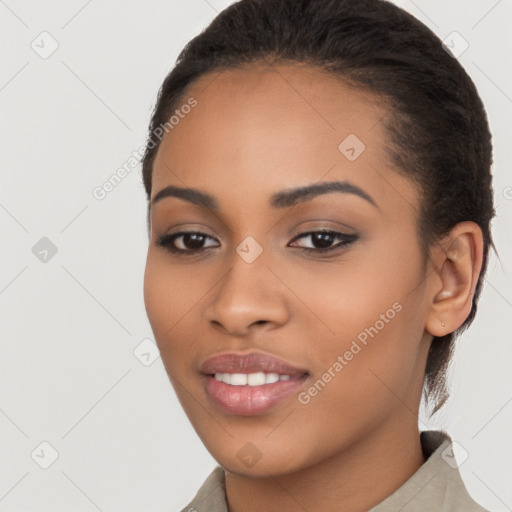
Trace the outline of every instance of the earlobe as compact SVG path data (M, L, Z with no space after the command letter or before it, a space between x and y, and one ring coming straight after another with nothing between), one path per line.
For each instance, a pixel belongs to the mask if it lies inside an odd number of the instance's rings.
M454 331L463 324L471 311L473 296L482 266L483 256L483 236L480 228L475 222L468 221L457 224L436 246L430 259L435 271L430 273L430 307L425 325L426 330L434 336L440 337Z

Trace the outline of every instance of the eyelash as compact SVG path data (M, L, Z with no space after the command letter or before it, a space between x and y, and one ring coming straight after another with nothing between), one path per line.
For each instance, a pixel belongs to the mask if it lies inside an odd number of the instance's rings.
M200 235L212 239L214 238L199 231L183 231L164 235L158 239L156 243L172 253L181 256L192 256L215 247L211 247L196 249L179 249L173 244L176 239L185 235ZM298 248L308 252L312 252L318 254L323 254L342 249L355 241L359 237L354 234L346 234L329 230L317 230L302 233L293 239L292 242L300 239L309 236L319 233L331 235L342 239L343 241L333 246L326 249L321 249L300 247Z

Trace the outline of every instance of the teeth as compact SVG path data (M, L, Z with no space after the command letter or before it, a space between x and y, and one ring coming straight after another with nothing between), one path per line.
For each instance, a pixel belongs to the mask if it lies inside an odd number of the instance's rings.
M265 375L265 384L272 383L279 381L279 374L275 373L270 373Z
M247 383L247 375L245 374L231 374L230 377L230 384L235 386L240 385L246 385Z
M266 382L265 372L258 372L256 373L248 374L247 377L247 381L246 383L251 386L264 385ZM233 379L231 379L231 383L233 383Z
M285 381L291 379L290 375L274 373L257 372L257 373L246 374L238 373L233 374L227 373L215 373L215 379L231 385L238 386L246 385L251 386L258 386L277 382L281 380Z

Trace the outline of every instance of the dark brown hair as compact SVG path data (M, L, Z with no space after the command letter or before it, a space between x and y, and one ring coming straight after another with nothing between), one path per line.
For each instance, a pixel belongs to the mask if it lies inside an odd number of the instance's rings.
M433 403L432 415L447 401L446 374L455 338L471 324L475 316L488 260L489 246L496 250L491 236L490 223L494 215L491 168L492 160L492 142L485 110L474 84L457 59L452 56L433 32L414 17L390 2L382 0L240 0L222 11L203 32L191 40L181 52L174 67L162 84L149 127L149 136L142 167L143 181L148 200L148 227L152 179L152 165L160 143L154 141L154 132L169 120L188 86L206 73L244 67L259 63L295 62L321 68L351 85L380 97L389 107L389 112L382 121L390 142L388 153L391 161L399 172L418 184L422 193L418 226L423 253L427 259L431 245L444 236L460 221L473 221L482 229L484 242L483 266L475 290L471 311L464 323L454 332L433 339L426 364L424 394L426 400Z

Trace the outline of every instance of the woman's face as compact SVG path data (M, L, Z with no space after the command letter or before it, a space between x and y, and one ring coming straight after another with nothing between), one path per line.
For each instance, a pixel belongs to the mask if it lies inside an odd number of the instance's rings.
M283 474L305 468L339 454L349 458L353 446L368 447L408 428L417 428L417 411L431 335L424 329L428 310L428 266L424 268L416 229L419 196L413 184L393 170L386 157L387 143L381 120L389 111L377 100L308 67L282 65L227 71L203 76L186 91L171 128L164 137L153 166L152 199L165 188L194 189L213 197L212 203L197 201L198 195L165 194L151 206L151 231L144 285L145 307L167 372L186 414L210 453L228 471L248 475ZM289 364L293 369L259 365L204 366L209 358L222 354L271 356ZM233 377L233 384L216 380L212 373L255 374L245 386L240 375ZM303 187L339 182L338 189L299 192ZM272 384L272 373L291 375ZM197 235L169 236L186 231ZM165 234L167 246L158 245Z

